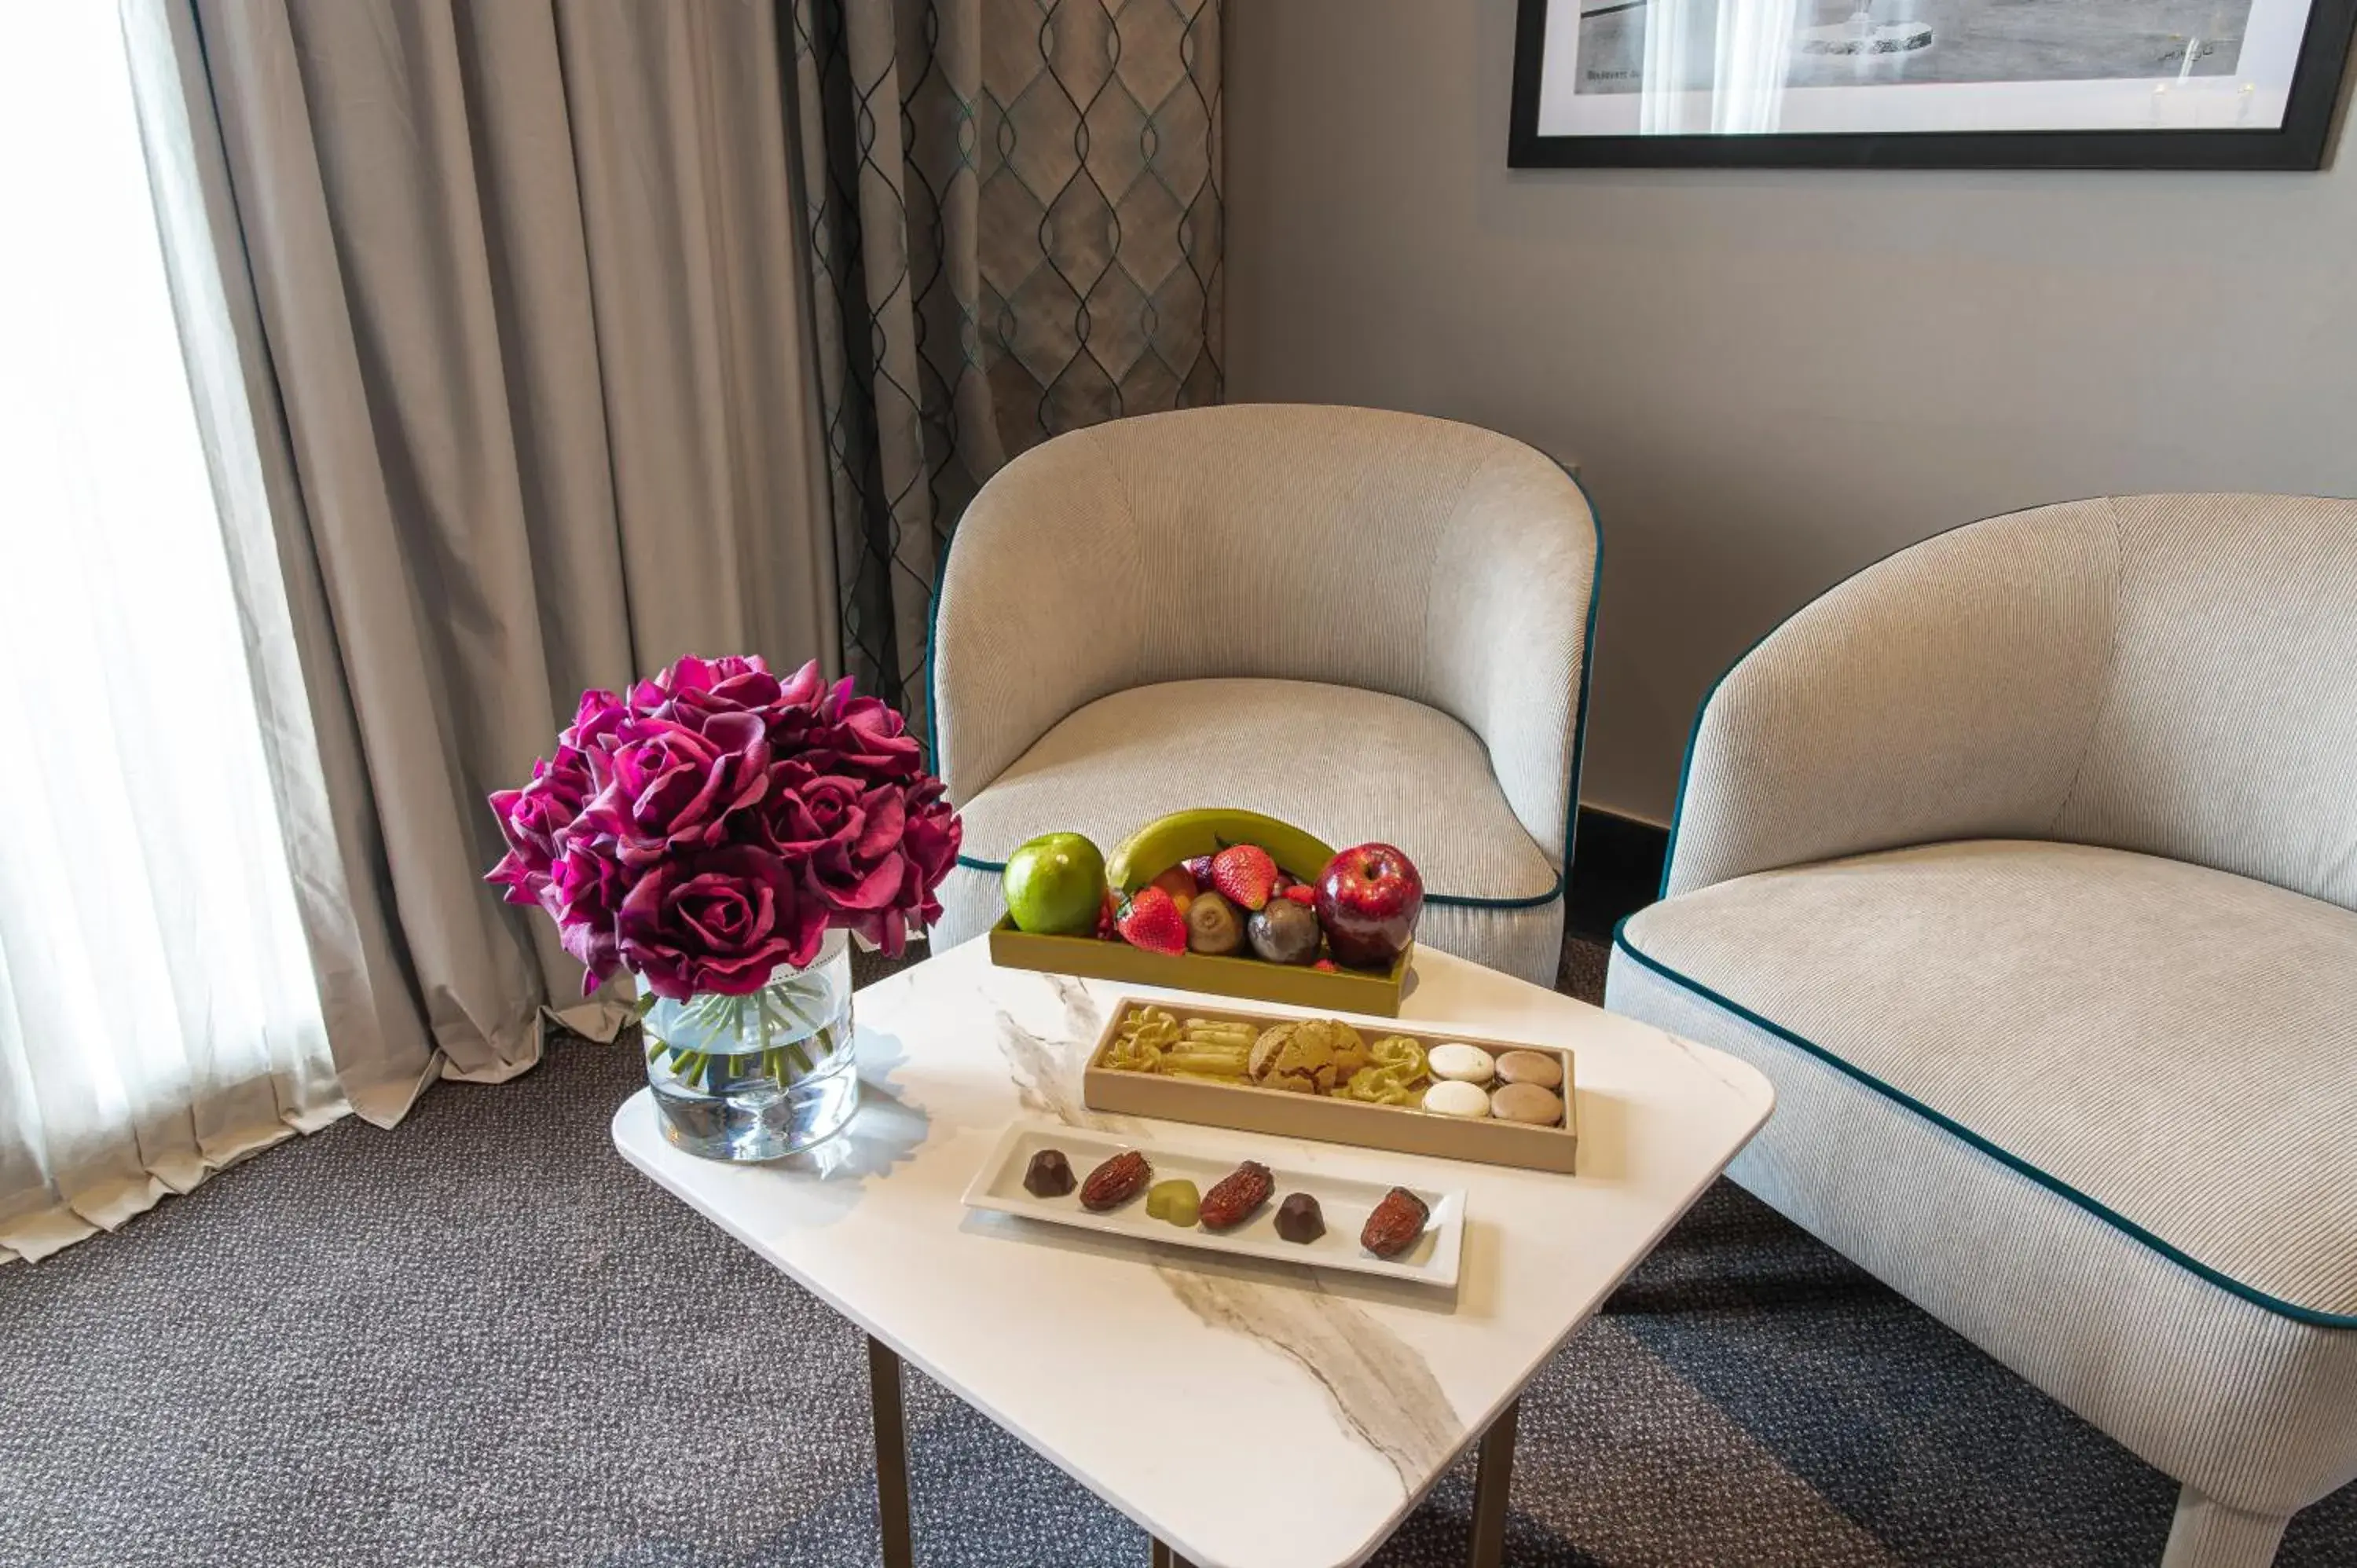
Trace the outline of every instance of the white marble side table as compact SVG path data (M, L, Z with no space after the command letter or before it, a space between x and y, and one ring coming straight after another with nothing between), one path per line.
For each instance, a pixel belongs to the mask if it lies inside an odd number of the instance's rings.
M763 1166L717 1165L672 1148L643 1090L612 1122L616 1147L644 1173L861 1326L869 1337L886 1568L911 1563L899 1361L904 1358L1064 1470L1154 1537L1156 1562L1211 1568L1348 1568L1371 1555L1460 1452L1480 1443L1471 1562L1491 1568L1501 1551L1518 1396L1542 1366L1711 1182L1770 1113L1770 1082L1738 1059L1437 951L1422 951L1403 1021L1566 1046L1577 1052L1581 1172L1573 1177L1308 1143L1285 1144L1283 1163L1468 1191L1464 1273L1455 1292L1281 1263L1254 1263L964 1210L960 1197L1007 1120L1022 1113L1111 1127L1165 1128L1090 1112L1081 1103L1080 1069L1118 986L994 967L977 940L861 991L856 1004L866 1102L847 1133L811 1155ZM1284 1466L1219 1465L1220 1487L1202 1486L1203 1468L1247 1435L1254 1448L1287 1455ZM1265 1136L1185 1128L1212 1151L1274 1157Z

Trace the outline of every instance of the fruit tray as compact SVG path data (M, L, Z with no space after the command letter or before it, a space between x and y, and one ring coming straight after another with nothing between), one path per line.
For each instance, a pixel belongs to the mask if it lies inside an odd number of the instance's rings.
M1491 1119L1469 1120L1415 1109L1191 1078L1175 1078L1107 1066L1108 1055L1133 1007L1165 1006L1188 1017L1247 1024L1257 1029L1299 1018L1217 1006L1192 1006L1126 995L1112 1005L1083 1074L1083 1103L1093 1110L1448 1158L1571 1174L1576 1169L1577 1107L1571 1050L1467 1034L1347 1020L1367 1036L1407 1035L1428 1048L1443 1042L1469 1043L1491 1052L1531 1051L1561 1058L1564 1120L1559 1126L1539 1126Z
M1008 918L1003 918L988 937L992 960L1001 966L1269 1001L1318 1009L1396 1017L1414 955L1412 943L1387 971L1318 970L1304 966L1271 963L1255 958L1211 956L1199 953L1167 955L1094 937L1033 934L1018 930Z
M1060 1151L1079 1175L1123 1150L1138 1149L1151 1164L1153 1179L1186 1178L1206 1192L1237 1165L1234 1158L1211 1155L1180 1139L1124 1137L1054 1122L1018 1121L1008 1125L963 1197L966 1207L1151 1242L1191 1247L1213 1252L1386 1276L1447 1288L1458 1283L1467 1198L1462 1190L1410 1187L1430 1210L1425 1231L1396 1258L1380 1258L1360 1244L1361 1230L1392 1185L1286 1166L1278 1150L1268 1151L1275 1192L1252 1219L1226 1232L1174 1224L1149 1213L1142 1195L1103 1214L1086 1210L1075 1194L1039 1197L1025 1187L1024 1175L1033 1155L1047 1148ZM1285 1240L1275 1227L1279 1198L1301 1191L1317 1198L1325 1233L1304 1244Z

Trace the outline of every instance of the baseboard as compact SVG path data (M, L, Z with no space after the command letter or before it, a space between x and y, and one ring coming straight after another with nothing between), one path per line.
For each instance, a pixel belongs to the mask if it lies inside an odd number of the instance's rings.
M1577 812L1574 861L1566 901L1566 927L1572 934L1600 941L1609 940L1618 921L1657 899L1667 849L1668 829L1606 811L1582 806Z

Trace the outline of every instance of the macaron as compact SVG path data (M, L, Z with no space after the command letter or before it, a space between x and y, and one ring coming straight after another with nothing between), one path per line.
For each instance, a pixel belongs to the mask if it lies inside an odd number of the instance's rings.
M1550 1090L1559 1087L1563 1079L1561 1058L1550 1053L1526 1050L1503 1052L1495 1061L1497 1078L1507 1083L1526 1083Z
M1443 1115L1469 1119L1486 1119L1491 1113L1491 1097L1477 1084L1445 1079L1435 1083L1426 1090L1422 1102L1424 1111Z
M1489 1052L1473 1045L1451 1042L1436 1045L1430 1048L1427 1058L1428 1069L1435 1078L1475 1084L1487 1084L1495 1073L1495 1060Z
M1552 1090L1535 1083L1506 1083L1489 1097L1489 1109L1497 1119L1542 1126L1554 1126L1561 1122L1564 1108L1562 1099Z

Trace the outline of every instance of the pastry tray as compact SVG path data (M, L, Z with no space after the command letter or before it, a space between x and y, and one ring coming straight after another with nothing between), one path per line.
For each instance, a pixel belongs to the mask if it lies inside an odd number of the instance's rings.
M1083 1074L1083 1102L1093 1110L1427 1155L1565 1173L1575 1171L1577 1139L1573 1052L1561 1047L1375 1020L1343 1017L1371 1041L1386 1035L1406 1035L1429 1047L1448 1041L1474 1044L1491 1051L1526 1050L1559 1057L1563 1069L1564 1123L1554 1127L1445 1116L1422 1111L1257 1087L1172 1078L1106 1067L1106 1055L1133 1007L1160 1005L1179 1017L1245 1022L1259 1028L1300 1018L1237 1008L1213 1001L1124 996L1112 1004Z
M1240 1256L1397 1278L1447 1288L1458 1283L1466 1217L1464 1191L1351 1177L1286 1165L1281 1147L1236 1155L1214 1155L1191 1150L1184 1137L1126 1136L1045 1122L1018 1121L1008 1125L963 1196L964 1206L1103 1233ZM1148 1215L1144 1191L1113 1210L1096 1214L1082 1208L1077 1190L1057 1197L1037 1197L1022 1185L1031 1155L1047 1147L1063 1152L1079 1183L1103 1161L1128 1148L1144 1153L1152 1167L1150 1182L1184 1177L1206 1195L1244 1158L1258 1158L1270 1168L1275 1183L1269 1200L1245 1223L1228 1232L1179 1227ZM1361 1248L1359 1238L1369 1214L1394 1185L1407 1186L1431 1210L1423 1236L1396 1259L1382 1259ZM1305 1191L1318 1198L1327 1231L1308 1243L1287 1242L1275 1232L1275 1214L1285 1197Z

